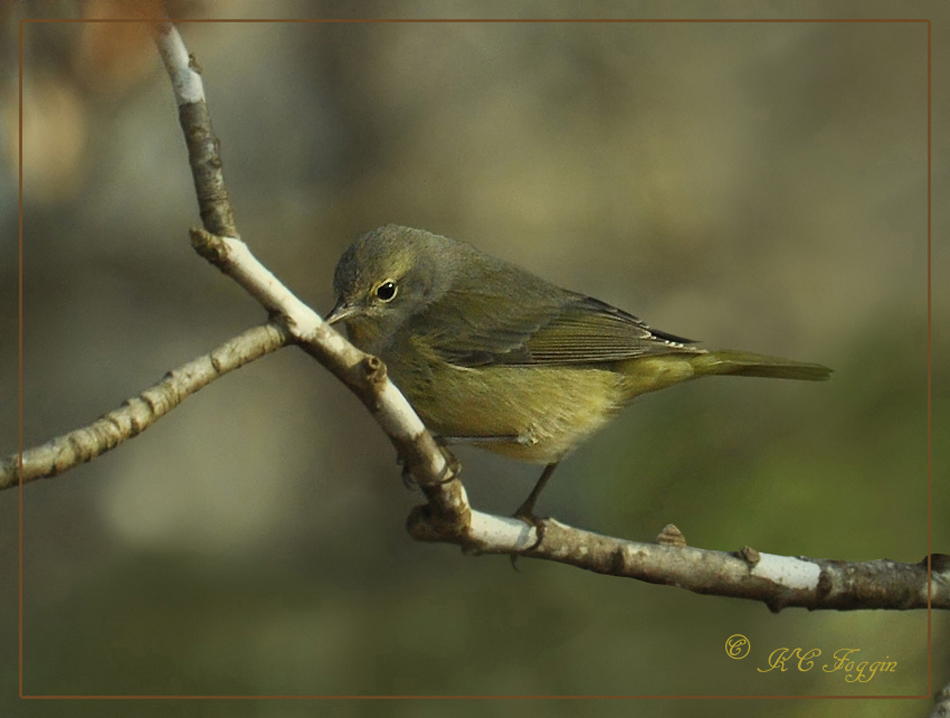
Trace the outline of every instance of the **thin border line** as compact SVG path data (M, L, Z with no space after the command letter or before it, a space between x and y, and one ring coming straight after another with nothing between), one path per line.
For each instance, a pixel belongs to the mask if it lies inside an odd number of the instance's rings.
M140 18L118 19L75 18L57 19L26 19L19 20L18 37L19 78L18 197L18 453L19 505L18 528L18 629L18 690L20 699L39 700L408 700L414 699L527 700L620 700L643 699L718 700L804 700L930 699L932 695L932 535L932 313L931 290L932 205L932 25L929 19L880 18L868 19L617 19L272 19L167 19L175 23L417 23L772 23L926 23L927 31L927 355L927 576L927 693L923 695L505 695L110 695L28 695L23 692L24 671L23 490L22 462L23 444L23 27L25 23L108 23L149 22L153 20Z
M18 102L19 133L18 138L18 280L18 511L18 657L19 666L18 687L20 698L24 697L23 690L24 671L23 666L24 637L23 632L24 599L23 588L23 461L23 328L23 23L21 20L18 33L19 43L18 51L19 65Z
M349 18L331 19L309 18L292 19L288 18L274 18L258 19L236 18L221 19L201 18L179 19L169 18L167 22L180 23L345 23L353 24L382 23L430 24L437 23L508 23L515 24L540 23L740 23L931 23L927 18L830 18L826 19L814 18L792 19L697 19L693 18L675 19L609 18L586 19L544 18L531 19L513 18L432 18L424 19L388 18ZM58 19L48 18L24 19L19 22L48 23L81 23L96 22L109 23L148 22L153 20L131 18L68 18Z
M454 699L477 700L650 700L797 700L801 699L816 700L855 700L880 699L913 700L932 697L928 695L717 695L710 696L696 695L535 695L475 695L432 694L428 695L149 695L23 695L23 699L56 700L178 700L183 699L206 700L415 700L449 700Z
M928 694L933 695L932 674L932 484L932 302L931 265L932 233L932 139L931 72L932 62L931 23L927 19L927 299L927 472L927 501L928 505L927 524L927 659L927 678Z

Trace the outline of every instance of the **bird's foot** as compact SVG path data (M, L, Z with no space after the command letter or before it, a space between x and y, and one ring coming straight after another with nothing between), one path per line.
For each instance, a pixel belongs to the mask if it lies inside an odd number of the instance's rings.
M445 446L440 444L439 448L445 458L445 463L439 476L438 483L442 484L446 484L458 478L462 467L461 463ZM402 467L401 476L404 487L411 490L418 486L418 482L412 473L409 467L402 457L397 455L397 463Z
M520 553L524 551L531 551L535 549L542 543L544 536L544 528L543 519L533 514L533 501L529 500L522 504L516 511L513 518L523 521L535 530L536 540L529 546L521 550L517 553L510 554L511 565L517 572L517 559Z
M449 483L457 479L461 472L462 466L460 461L444 446L440 444L440 449L446 462L440 475L439 482L443 484Z

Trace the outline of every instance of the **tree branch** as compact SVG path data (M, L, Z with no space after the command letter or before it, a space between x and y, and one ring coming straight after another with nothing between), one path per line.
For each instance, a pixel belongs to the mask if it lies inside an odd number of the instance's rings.
M225 185L218 141L213 132L210 113L206 102L200 68L193 55L189 55L180 35L171 23L161 23L154 26L156 44L171 82L179 112L179 121L184 134L201 216L204 227L210 233L222 236L238 236L228 195Z
M90 425L75 430L22 453L22 482L54 476L95 458L144 431L188 397L221 376L280 348L288 343L290 337L280 325L269 323L248 330L222 344L210 352L172 370L159 382L124 402L121 407L105 415ZM15 454L5 458L0 465L0 491L17 485L19 456Z
M544 540L533 548L525 532L514 531L519 522L472 511L471 525L460 535L454 527L441 525L425 507L416 507L407 522L409 533L419 540L458 543L469 553L502 553L551 560L600 573L682 588L698 593L762 601L775 613L786 607L844 610L879 609L903 610L928 608L928 559L914 565L886 560L855 562L763 554L749 547L733 553L688 547L676 526L668 525L653 543L633 542L571 527L552 519L538 520ZM950 573L947 556L933 556L932 607L950 610Z

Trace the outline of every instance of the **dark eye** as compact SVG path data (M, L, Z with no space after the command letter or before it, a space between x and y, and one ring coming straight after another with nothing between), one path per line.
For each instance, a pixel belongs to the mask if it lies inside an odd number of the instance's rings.
M382 302L389 302L396 296L397 290L396 284L391 281L386 281L376 289L376 295Z

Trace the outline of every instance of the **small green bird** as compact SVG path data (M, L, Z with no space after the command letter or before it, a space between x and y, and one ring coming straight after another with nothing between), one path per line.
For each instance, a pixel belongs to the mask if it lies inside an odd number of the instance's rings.
M709 351L691 346L691 341L650 327L633 315L588 296L562 289L516 266L483 253L464 243L418 229L389 225L367 233L346 250L337 264L333 282L337 300L326 321L345 323L351 342L364 351L382 357L392 378L430 430L443 442L467 442L512 458L547 465L538 482L516 515L530 518L536 500L559 461L588 436L602 427L638 395L698 377L719 374L808 380L827 380L831 370L825 366L739 351Z

